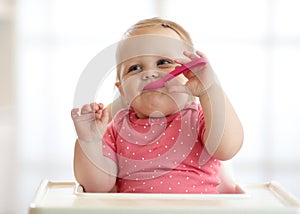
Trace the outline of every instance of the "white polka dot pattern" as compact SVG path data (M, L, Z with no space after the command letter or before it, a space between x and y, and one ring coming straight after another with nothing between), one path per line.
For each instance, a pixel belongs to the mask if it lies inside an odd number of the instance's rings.
M220 163L209 155L204 148L201 140L204 132L204 118L200 105L194 104L188 106L180 112L165 118L150 119L138 119L133 111L123 110L118 113L109 127L103 139L103 151L104 155L112 159L118 164L119 168L117 186L119 192L160 193L217 193L216 187L220 183L217 174Z

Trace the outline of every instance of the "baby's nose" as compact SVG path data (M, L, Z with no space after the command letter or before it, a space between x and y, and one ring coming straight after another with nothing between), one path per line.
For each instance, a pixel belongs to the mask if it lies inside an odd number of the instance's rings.
M158 71L145 71L142 76L142 79L145 80L152 79L156 79L160 76Z

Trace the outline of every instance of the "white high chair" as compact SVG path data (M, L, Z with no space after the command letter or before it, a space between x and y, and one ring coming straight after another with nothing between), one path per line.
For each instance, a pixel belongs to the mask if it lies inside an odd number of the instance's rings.
M74 214L119 213L127 212L132 214L139 213L160 213L164 214L187 213L266 213L300 213L300 201L275 182L271 182L254 184L245 184L243 185L237 184L234 178L230 161L222 162L219 174L221 182L218 188L220 194L152 194L130 193L85 193L80 185L73 181L68 181L64 182L43 180L39 187L33 200L29 208L29 214L66 214L70 213ZM116 112L122 105L122 101L118 100L111 106L112 112Z
M87 193L83 192L81 186L72 181L71 182L51 181L43 180L29 208L29 214L85 214L108 213L144 213L142 214L153 213L171 214L178 213L235 213L289 213L300 213L300 204L298 200L275 182L262 183L256 184L246 184L241 186L237 185L235 194L151 194L129 193Z

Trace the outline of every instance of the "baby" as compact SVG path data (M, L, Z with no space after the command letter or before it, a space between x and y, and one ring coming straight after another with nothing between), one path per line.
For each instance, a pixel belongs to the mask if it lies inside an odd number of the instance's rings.
M78 138L75 145L74 164L74 171L76 179L83 187L86 192L101 192L150 193L218 193L220 182L219 168L221 160L231 159L241 148L243 141L243 128L235 111L216 78L207 57L199 51L194 51L192 41L188 33L176 23L158 18L153 18L140 21L130 28L124 35L118 46L117 55L117 79L116 86L119 90L124 107L113 116L112 110L117 100L106 108L101 104L92 103L84 105L81 110L74 108L71 112ZM207 63L203 66L199 66L167 82L163 88L152 90L144 90L145 85L162 78L177 66L197 58L204 58Z

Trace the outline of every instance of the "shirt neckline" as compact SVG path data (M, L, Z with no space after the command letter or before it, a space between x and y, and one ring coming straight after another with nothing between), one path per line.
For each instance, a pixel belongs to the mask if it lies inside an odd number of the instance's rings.
M167 117L149 118L138 118L136 114L133 109L129 109L129 118L130 122L137 125L141 125L145 126L154 125L158 124L161 125L168 123L174 120L175 119L180 119L180 118L183 113L184 112L190 109L191 110L197 110L197 104L193 102L194 103L188 104L181 110L171 115L165 116Z

